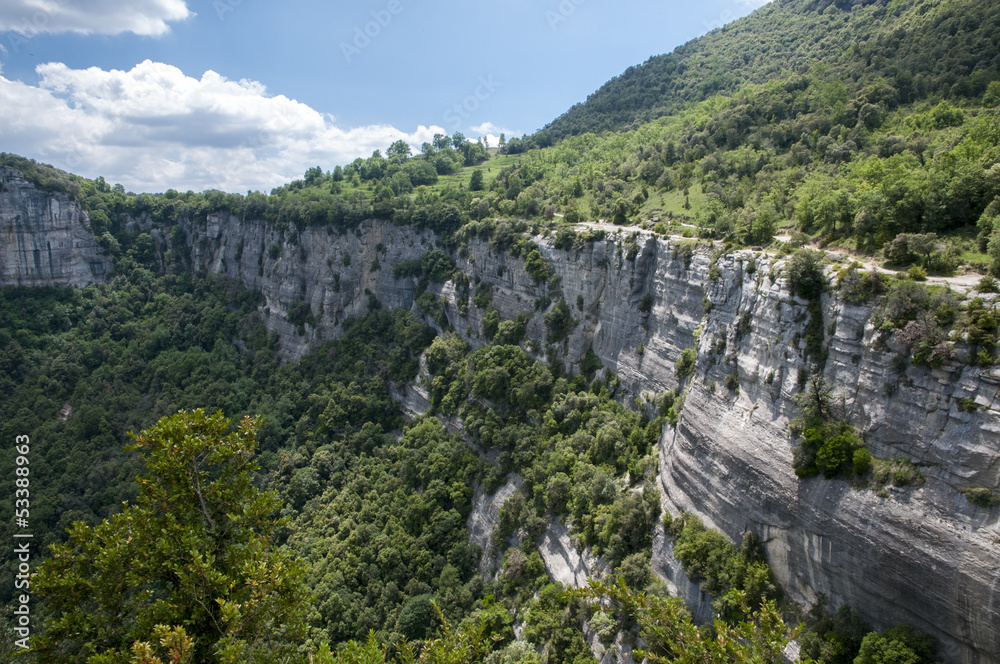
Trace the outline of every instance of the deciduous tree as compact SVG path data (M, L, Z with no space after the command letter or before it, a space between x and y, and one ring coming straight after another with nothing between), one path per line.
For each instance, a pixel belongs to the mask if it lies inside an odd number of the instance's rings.
M275 517L280 504L275 494L258 490L254 484L257 421L247 417L232 430L221 412L208 416L200 409L163 418L156 425L134 436L129 449L140 454L150 471L139 478L140 495L136 503L95 527L76 521L66 543L52 547L51 556L40 568L35 584L50 614L33 650L46 662L129 662L131 652L147 652L149 642L160 643L163 632L179 629L192 641L193 662L272 662L304 636L304 591L301 565L272 543L281 521Z

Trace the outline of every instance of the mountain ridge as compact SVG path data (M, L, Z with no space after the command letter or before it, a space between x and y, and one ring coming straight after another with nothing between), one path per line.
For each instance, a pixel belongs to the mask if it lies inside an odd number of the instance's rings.
M755 12L683 45L671 53L652 57L614 78L534 135L542 146L570 135L632 128L671 113L692 102L701 101L714 94L733 94L746 83L757 84L786 75L803 74L815 67L817 56L844 80L872 82L881 77L899 91L900 103L912 101L912 94L932 90L943 97L981 94L988 82L1000 76L996 35L997 17L987 1L949 2L924 1L903 3L878 0L844 2L825 0L775 0ZM960 46L962 32L975 38L975 50ZM976 55L951 61L950 51ZM907 59L902 68L892 62L898 54ZM924 78L913 91L914 79ZM833 24L838 18L844 25Z
M12 155L0 155L0 275L10 327L0 331L0 379L31 406L8 410L7 429L27 421L63 443L77 433L91 465L59 497L38 505L52 520L102 517L128 496L130 460L117 451L114 427L193 398L265 414L268 467L299 528L291 542L315 564L316 613L327 636L358 639L361 625L414 636L413 605L429 615L431 595L468 609L482 589L472 544L501 545L496 581L527 602L543 577L580 581L552 559L573 557L563 517L583 543L641 580L649 569L677 586L707 619L726 596L705 599L665 544L678 530L658 520L657 506L682 524L696 516L756 556L757 540L790 599L804 606L850 607L881 629L906 621L937 637L946 662L992 664L1000 652L997 577L1000 406L996 274L1000 274L1000 8L982 0L862 2L779 0L747 18L628 72L544 133L509 143L504 154L489 160L482 145L441 136L414 158L401 145L326 173L318 166L266 196L215 191L133 195L101 178L88 180ZM345 457L413 490L403 498L409 553L421 566L421 580L399 578L400 562L341 570L356 541L400 535L400 523L358 523L352 501L369 495L368 479L343 472ZM462 481L427 484L410 470L393 477L390 448L401 424L391 398L428 415L410 442L418 446L443 436L463 455ZM258 378L282 364L284 391L253 395ZM929 274L963 273L964 291L922 281ZM813 634L809 652L829 662L835 638ZM476 504L489 513L487 521L461 531L462 521ZM429 503L437 505L433 538L418 527ZM84 287L38 290L37 302L56 302L31 320L34 286ZM139 381L139 364L151 361L156 369ZM758 32L760 49L737 53ZM550 586L530 612L553 599ZM367 336L391 340L374 351ZM34 376L29 356L48 369Z

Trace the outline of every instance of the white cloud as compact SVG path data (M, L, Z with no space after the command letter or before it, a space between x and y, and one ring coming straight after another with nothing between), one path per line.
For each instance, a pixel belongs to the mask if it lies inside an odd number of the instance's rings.
M471 131L479 135L498 135L504 133L507 138L511 138L521 133L514 130L499 126L491 122L487 121L479 125L470 127Z
M183 20L195 15L187 7L185 0L131 0L126 3L115 0L4 0L0 5L0 31L14 31L27 35L46 33L74 32L85 34L116 34L127 32L149 36L160 36L170 31L168 23Z
M479 125L470 127L469 130L477 138L482 137L486 138L490 147L497 147L499 144L499 138L502 133L507 140L521 135L522 132L505 128L488 121Z
M133 191L162 191L168 188L201 190L211 188L241 192L250 189L266 190L300 176L307 168L318 164L327 170L403 139L416 149L444 128L420 126L410 134L384 124L345 129L335 126L333 118L285 96L269 96L263 84L249 80L231 81L210 70L199 79L189 77L176 67L146 60L130 70L72 69L59 62L37 66L40 81L37 86L0 77L0 150L22 154L89 177L100 175Z
M771 2L773 0L737 0L739 3L752 9L757 9Z

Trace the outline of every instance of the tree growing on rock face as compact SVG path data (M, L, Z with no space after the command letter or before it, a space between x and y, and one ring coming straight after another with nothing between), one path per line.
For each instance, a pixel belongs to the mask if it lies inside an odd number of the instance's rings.
M901 624L880 634L873 632L864 637L858 656L855 660L855 664L925 664L932 661L933 641L928 635L919 632L907 624Z
M301 565L271 542L281 521L274 516L281 504L273 492L260 492L253 484L256 421L245 417L234 430L220 412L210 416L199 410L163 418L155 426L135 435L129 449L140 454L151 472L138 478L140 493L137 502L95 527L76 521L67 542L51 548L52 557L41 566L35 583L50 615L33 647L41 661L109 664L133 660L156 662L151 653L166 640L187 651L195 662L273 662L304 636L304 591Z
M825 279L820 262L823 256L820 252L804 249L798 249L792 256L788 264L787 270L789 287L793 294L809 300L818 299L825 286Z
M675 597L666 599L633 591L620 579L614 584L607 584L591 579L588 588L575 592L579 596L599 600L606 611L613 611L637 625L643 641L643 648L634 650L635 659L646 658L652 663L689 664L721 664L735 662L777 663L782 661L782 652L789 640L797 634L798 629L789 629L782 619L772 600L763 601L755 611L746 606L746 595L740 591L736 591L734 600L743 605L745 618L731 624L717 618L714 624L714 638L706 636L693 622L683 601Z
M795 404L800 408L804 425L809 426L817 424L826 420L832 419L831 406L833 399L833 394L822 375L814 374L809 378L805 389L794 397Z
M683 350L680 357L675 364L675 371L679 379L685 378L693 374L695 367L697 357L697 353L696 349L692 347Z

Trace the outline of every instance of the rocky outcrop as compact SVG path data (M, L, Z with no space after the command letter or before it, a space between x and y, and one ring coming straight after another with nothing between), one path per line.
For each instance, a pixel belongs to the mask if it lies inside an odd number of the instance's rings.
M701 589L700 585L690 580L683 568L681 562L674 557L673 550L673 542L665 533L662 524L658 524L654 531L652 547L651 566L658 576L665 581L671 594L683 599L691 612L693 620L699 624L710 624L714 618L711 595Z
M248 288L262 293L264 301L261 311L267 327L280 334L285 359L296 360L317 342L336 337L347 318L365 315L373 306L410 307L415 299L416 280L412 278L394 279L392 267L403 260L420 256L423 252L438 247L439 240L431 233L378 220L367 221L356 230L338 234L326 228L309 228L281 231L258 220L241 219L226 213L183 223L191 252L190 263L196 268L229 275L239 280ZM293 309L304 305L311 316L310 325L300 325L292 318Z
M476 238L454 252L458 267L486 290L504 319L526 314L528 344L537 357L552 351L572 369L591 348L634 397L679 388L687 397L677 428L665 429L659 449L659 484L665 509L692 511L736 541L749 529L758 533L778 578L791 598L808 603L825 593L833 608L846 601L879 629L905 621L937 637L944 661L966 664L1000 662L1000 508L973 507L958 489L971 485L1000 490L1000 371L955 364L939 370L894 365L892 345L878 342L869 307L845 305L829 294L822 301L828 358L824 370L846 417L861 428L874 455L910 459L927 478L923 486L879 494L836 480L795 477L788 428L805 369L806 302L790 297L779 258L747 252L715 257L715 248L631 231L570 250L556 250L547 238L535 237L555 278L537 284L519 260ZM323 228L284 229L223 213L199 220L181 220L189 251L183 265L229 275L263 294L261 312L268 327L280 333L286 358L295 360L313 344L337 335L347 317L366 313L373 305L414 307L416 279L393 279L392 266L440 245L432 233L373 219L342 235ZM76 237L85 231L82 213L69 202L6 180L0 210L4 223L2 283L87 283L106 273L92 240ZM470 300L466 316L460 314L458 290L449 284L431 284L430 291L443 301L451 327L474 345L482 344L482 311ZM553 344L547 341L543 305L562 299L567 303L577 324L566 340ZM684 596L701 601L660 542L655 566ZM695 376L680 381L673 368L684 348L698 348ZM134 220L135 228L145 228L165 249L166 233L146 220Z
M586 549L578 550L573 541L568 526L551 516L539 544L539 551L550 577L570 588L581 588L586 586L588 578L601 576L609 571L607 564L593 555Z
M542 240L541 249L558 279L540 286L524 270L523 263L474 239L463 253L458 266L491 289L492 302L505 318L528 314L527 335L537 350L547 346L545 325L534 304L537 298L565 299L578 322L571 336L554 349L572 366L590 348L635 396L678 387L686 391L686 404L677 429L666 431L660 451L660 481L665 508L692 511L737 541L747 529L759 533L780 582L794 599L808 603L825 593L833 607L846 601L879 629L906 621L938 638L945 660L967 663L996 662L1000 645L1000 533L997 510L972 506L958 490L965 485L998 488L1000 407L993 371L956 365L938 373L912 366L901 376L892 369L893 350L878 350L868 308L846 306L827 295L823 304L829 351L825 377L835 386L846 416L863 429L868 445L878 457L902 456L917 465L928 479L917 489L892 491L887 499L840 481L795 478L787 423L797 414L792 399L805 369L806 303L789 296L778 259L759 256L751 274L749 254L721 257L715 270L707 247L688 257L683 245L640 233L634 261L618 251L622 238L609 238L576 251L558 251ZM434 291L447 302L452 327L478 345L483 312L472 304L465 319L459 313L454 289L447 283ZM697 374L681 385L673 370L682 348L698 347ZM383 281L372 290L380 300L402 302L397 284ZM982 406L973 414L958 410L958 398L973 398ZM734 373L738 392L724 387Z
M714 269L708 247L688 256L684 244L639 234L639 251L632 262L618 251L624 238L611 238L575 252L558 251L542 241L542 249L559 282L538 287L517 260L491 253L485 243L471 242L463 269L493 287L493 303L507 319L531 310L536 296L566 299L579 323L561 350L571 364L591 348L635 395L680 387L686 391L686 403L677 429L666 430L660 450L660 481L665 508L694 512L736 541L749 529L758 532L780 581L794 599L812 603L823 592L834 607L846 601L880 629L905 621L937 637L947 662L997 662L1000 652L1000 529L997 508L974 507L958 490L969 485L997 488L1000 483L1000 406L996 370L954 365L937 371L911 366L900 375L892 365L896 352L877 341L870 308L840 304L832 294L823 299L828 358L824 375L835 389L845 416L862 429L869 448L878 456L907 458L923 472L927 483L913 490L890 489L888 498L839 480L799 479L793 473L789 420L798 414L792 399L806 370L805 347L806 303L790 296L777 258L745 253L720 257ZM697 372L687 383L679 383L673 365L685 347L698 348ZM539 349L545 344L544 323L534 314L527 333ZM959 409L959 399L973 399L980 407L971 414ZM653 296L648 315L639 309L646 295ZM480 327L473 307L468 324L474 332ZM449 311L456 328L463 329L457 309ZM658 570L663 576L672 569L664 563Z
M997 510L973 507L957 489L968 484L997 488L1000 444L995 432L1000 419L993 371L955 365L939 373L911 366L901 376L892 368L893 350L878 350L868 308L843 306L830 297L824 299L829 352L825 376L836 389L846 416L863 430L868 447L879 457L906 457L922 471L928 481L917 489L895 490L887 497L822 478L799 480L792 472L792 446L787 435L788 421L796 413L790 398L799 390L797 375L801 365L802 307L787 296L787 289L760 270L754 275L741 274L738 261L723 265L722 287L710 289L714 304L699 341L701 372L688 388L683 415L675 431L661 445L661 486L667 509L692 511L736 540L747 529L758 532L781 584L794 599L811 603L823 592L834 607L846 601L879 628L905 621L937 637L946 661L995 662L1000 655L1000 531ZM727 338L727 348L717 365L711 363L713 339ZM983 406L973 414L960 412L958 398L976 398ZM733 331L744 312L751 314L752 330L741 338ZM740 379L738 394L722 388L723 379L735 371Z
M492 494L486 493L480 485L476 487L472 502L472 508L466 522L470 543L479 546L483 554L480 560L480 570L484 575L491 577L498 571L502 561L498 557L491 544L491 538L493 531L500 523L500 511L506 501L518 491L522 483L522 478L516 474L512 474L506 483Z
M617 252L623 238L609 239L577 252L556 251L543 242L542 250L561 283L544 288L546 296L566 298L579 322L563 349L571 363L590 347L635 395L682 387L687 397L679 426L666 432L660 449L660 481L665 508L694 512L736 541L749 529L759 533L779 580L793 599L811 603L823 592L834 607L846 601L879 629L905 621L937 637L944 660L973 663L1000 661L1000 509L973 507L958 490L965 486L1000 487L1000 407L996 370L955 365L936 371L912 366L898 374L892 348L877 342L869 307L841 305L833 294L824 296L823 307L828 356L825 372L846 417L861 428L870 449L877 457L902 457L916 464L927 480L917 489L891 489L887 498L838 480L798 479L793 472L789 421L798 414L793 401L807 366L805 356L806 303L790 296L777 258L745 253L720 257L712 268L712 251L706 247L687 258L684 245L640 233L634 262ZM526 308L541 291L514 261L504 259L473 242L466 269L494 286L494 303L508 319ZM694 378L679 384L673 365L685 347L697 347L699 360ZM536 314L527 332L540 348L544 342L544 327ZM979 407L972 414L959 410L959 399L973 399ZM646 295L653 295L648 316L638 307Z
M112 258L103 254L99 245L87 228L87 216L68 194L41 192L18 171L0 166L0 284L26 286L65 285L80 287L105 281L112 268Z

